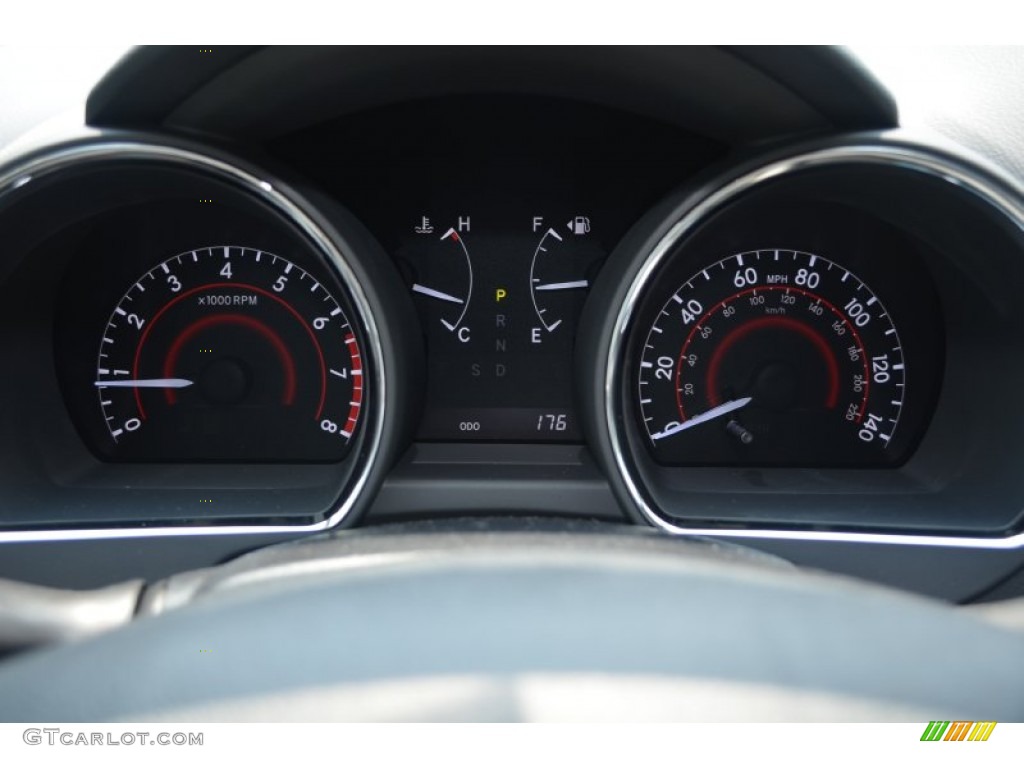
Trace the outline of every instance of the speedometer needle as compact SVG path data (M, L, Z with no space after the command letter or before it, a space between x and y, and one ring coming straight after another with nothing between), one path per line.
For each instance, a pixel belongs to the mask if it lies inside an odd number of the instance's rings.
M97 381L93 383L97 387L154 388L185 388L193 385L194 381L178 378L166 378L160 379L120 380Z
M750 396L726 402L690 418L682 423L668 428L651 436L651 440L658 440L675 434L711 420L715 419L744 407L753 400Z

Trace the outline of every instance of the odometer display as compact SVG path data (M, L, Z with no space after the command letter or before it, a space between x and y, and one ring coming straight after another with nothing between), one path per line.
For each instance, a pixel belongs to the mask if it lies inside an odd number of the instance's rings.
M253 248L216 245L187 251L162 261L136 280L113 309L100 339L94 386L110 439L108 453L113 459L163 461L333 461L343 458L358 427L366 391L359 342L344 307L320 279L286 258Z
M889 466L900 459L889 450L908 392L908 374L898 330L878 295L853 272L822 256L798 250L766 249L733 254L696 272L667 298L646 334L636 374L638 412L653 456L659 463L673 465Z

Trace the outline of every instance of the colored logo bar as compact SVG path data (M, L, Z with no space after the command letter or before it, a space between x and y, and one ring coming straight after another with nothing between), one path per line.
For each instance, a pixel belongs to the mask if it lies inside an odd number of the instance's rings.
M920 739L922 741L987 741L997 723L995 722L933 721L928 723Z

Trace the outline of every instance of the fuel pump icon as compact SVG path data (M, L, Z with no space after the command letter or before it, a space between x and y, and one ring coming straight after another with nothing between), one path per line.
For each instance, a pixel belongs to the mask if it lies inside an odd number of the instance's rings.
M573 235L583 235L590 232L590 221L589 217L581 216L577 216L568 222L568 228Z

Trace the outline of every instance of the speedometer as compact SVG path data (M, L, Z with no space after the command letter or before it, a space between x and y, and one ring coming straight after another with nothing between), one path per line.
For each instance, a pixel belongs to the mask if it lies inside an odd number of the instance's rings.
M854 273L824 256L800 250L769 248L732 254L699 270L670 294L647 332L636 374L638 410L653 458L661 464L737 464L813 466L886 465L894 460L886 450L898 428L908 389L908 372L898 329L878 294Z

